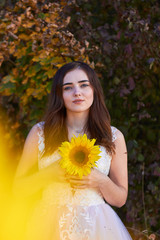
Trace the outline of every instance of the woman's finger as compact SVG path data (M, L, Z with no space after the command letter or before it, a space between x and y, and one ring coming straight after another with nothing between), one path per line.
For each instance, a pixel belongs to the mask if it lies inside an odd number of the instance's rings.
M89 181L84 180L70 179L68 181L73 184L81 185L84 184L86 185L88 182Z
M75 186L75 184L71 184L71 187L77 189L82 189L86 188L86 186L81 184L81 185L76 184Z

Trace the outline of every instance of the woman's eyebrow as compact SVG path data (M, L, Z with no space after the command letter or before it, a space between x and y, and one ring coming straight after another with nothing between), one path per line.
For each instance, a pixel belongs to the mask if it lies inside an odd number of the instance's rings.
M81 80L79 81L78 82L78 83L89 82L89 80ZM69 82L62 85L63 86L68 85L72 85L74 83L71 82Z

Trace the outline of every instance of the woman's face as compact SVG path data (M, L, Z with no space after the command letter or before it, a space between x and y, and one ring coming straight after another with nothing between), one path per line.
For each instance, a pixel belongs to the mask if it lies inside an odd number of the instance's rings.
M88 111L88 113L91 105L92 105L94 96L93 90L92 86L91 86L87 75L83 70L79 69L76 69L71 71L66 74L63 80L63 96L64 104L66 108L67 112L76 112L76 113L80 112L84 112Z

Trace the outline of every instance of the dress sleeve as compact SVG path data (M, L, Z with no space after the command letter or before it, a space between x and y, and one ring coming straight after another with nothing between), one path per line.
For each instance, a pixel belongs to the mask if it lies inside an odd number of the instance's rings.
M44 122L40 122L36 124L36 125L38 129L38 159L40 159L44 152L45 147L44 136Z
M116 134L118 130L118 129L112 126L111 125L112 137L112 142L114 142L117 138L117 134Z

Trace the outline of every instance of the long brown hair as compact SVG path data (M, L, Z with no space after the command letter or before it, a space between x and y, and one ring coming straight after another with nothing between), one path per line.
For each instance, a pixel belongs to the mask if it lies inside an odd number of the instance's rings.
M53 79L53 83L49 99L48 108L46 114L44 118L44 128L45 146L45 150L44 155L48 155L52 153L60 146L62 142L68 140L68 133L65 121L66 119L66 111L63 100L62 94L62 90L63 80L66 74L71 71L76 69L80 69L84 71L87 75L94 92L94 98L93 103L90 108L88 121L85 128L90 135L90 139L95 138L96 140L96 144L104 146L109 153L114 152L114 144L112 141L112 136L110 122L110 116L105 104L104 100L104 96L102 88L95 71L91 68L85 63L76 61L64 65L57 71Z

